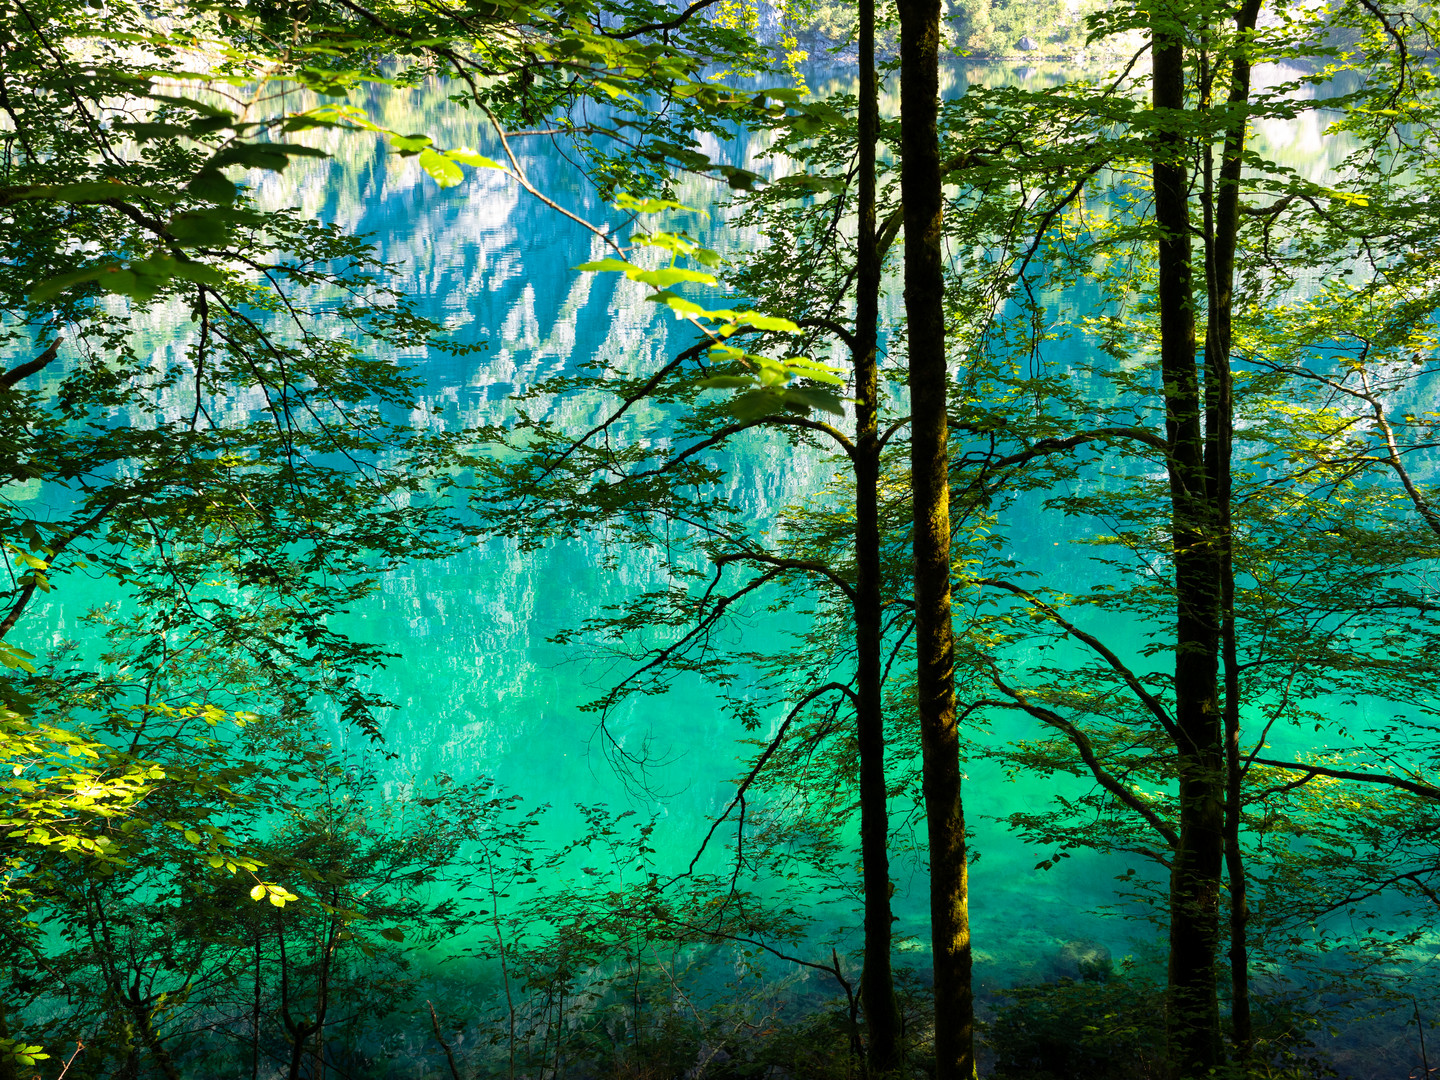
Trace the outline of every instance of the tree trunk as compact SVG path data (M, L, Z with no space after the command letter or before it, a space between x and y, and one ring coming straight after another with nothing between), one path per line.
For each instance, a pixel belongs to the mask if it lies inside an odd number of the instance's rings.
M258 927L255 932L253 991L250 1052L251 1080L259 1080L259 1058L260 1026L262 1011L262 962L261 935Z
M1218 518L1221 583L1220 626L1225 688L1224 719L1226 785L1225 808L1225 862L1230 894L1230 948L1232 1040L1238 1064L1247 1065L1254 1044L1248 974L1248 892L1240 840L1242 769L1240 761L1239 679L1234 612L1233 532L1231 523L1233 418L1233 386L1230 366L1235 256L1239 224L1239 195L1246 135L1243 107L1250 95L1251 69L1248 52L1261 0L1245 0L1235 15L1235 38L1232 45L1226 129L1216 201L1209 270L1211 306L1206 345L1207 471Z
M888 791L885 766L885 738L882 695L882 609L880 535L878 518L880 451L878 420L877 327L881 264L876 235L876 144L878 124L878 97L874 59L874 0L862 0L860 7L859 59L858 234L857 297L854 355L857 427L854 466L856 489L856 589L854 617L857 654L856 707L864 903L864 967L860 989L867 1030L867 1066L871 1079L893 1074L900 1068L900 1017L893 989L891 887L888 869Z
M140 996L140 976L137 972L128 991L126 998L134 1022L140 1033L143 1043L166 1080L180 1080L180 1075L168 1052L164 1047L153 1024L150 1002Z
M950 539L946 400L948 379L944 335L942 237L942 187L938 136L940 3L936 0L900 0L901 46L901 178L905 243L905 294L910 378L918 705L923 757L923 785L930 855L937 1080L967 1080L975 1075L966 851L955 702L949 554Z
M1173 552L1177 605L1175 680L1180 833L1171 876L1167 1025L1171 1066L1180 1078L1204 1077L1221 1064L1217 978L1218 912L1225 825L1224 741L1218 696L1219 613L1221 603L1219 525L1207 464L1196 359L1195 311L1188 198L1184 47L1178 13L1159 3L1151 11L1153 98L1155 123L1153 177L1157 238L1161 376L1166 413L1167 468L1171 494Z
M1243 773L1240 760L1240 730L1238 702L1238 661L1235 648L1233 608L1233 570L1227 557L1225 568L1225 600L1222 631L1226 695L1225 720L1227 785L1226 790L1225 850L1226 874L1230 895L1230 941L1228 957L1230 965L1232 1042L1237 1063L1243 1067L1248 1065L1254 1045L1253 1026L1248 971L1248 888L1240 839Z

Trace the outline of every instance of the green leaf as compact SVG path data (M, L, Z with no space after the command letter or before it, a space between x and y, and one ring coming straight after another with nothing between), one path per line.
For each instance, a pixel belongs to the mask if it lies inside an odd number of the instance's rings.
M404 156L410 156L416 154L432 145L432 141L429 137L422 134L414 134L407 136L392 133L390 140L392 146Z
M225 277L223 273L215 268L201 263L168 259L164 261L170 265L170 276L202 284L217 286L224 283Z
M784 360L784 365L792 374L815 381L833 384L842 384L844 379L839 369L804 357L791 357Z
M475 167L493 168L502 171L507 171L507 167L499 162L466 148L459 148L444 152L445 156L458 163Z
M592 272L615 271L628 273L632 270L638 270L639 268L630 263L623 260L612 258L606 258L600 260L583 263L571 268L580 271Z
M207 166L196 175L187 186L188 190L197 197L213 203L222 204L229 204L234 202L238 194L236 185L215 168Z
M225 278L218 270L205 264L179 260L168 256L159 256L127 265L109 263L58 276L37 285L29 294L33 302L43 302L76 285L94 282L105 291L131 297L141 301L152 299L174 278L212 285L219 285Z
M762 95L770 99L781 103L793 105L803 100L805 95L800 90L793 87L779 87L777 88L767 88L761 91Z
M617 81L602 78L594 81L591 87L601 90L614 99L625 97L633 98L635 95L624 84Z
M808 174L793 174L775 179L772 183L777 186L797 188L807 192L840 192L845 189L846 183L845 178L812 175Z
M217 169L224 166L237 165L246 168L256 168L279 172L286 168L292 156L326 157L325 151L297 144L277 143L235 143L218 152L206 166L210 169Z
M141 142L170 138L188 137L195 138L231 127L231 116L220 116L197 119L186 123L141 122L117 124L117 128L128 132Z
M720 166L719 171L732 189L748 191L753 189L756 182L762 180L761 176L753 171L731 166Z
M322 96L345 97L363 78L362 73L352 70L338 70L307 65L301 68L296 74L297 80L308 89ZM332 50L320 50L327 53Z
M757 329L790 332L798 332L800 328L793 322L787 319L765 315L751 311L742 311L735 315L735 322L749 325Z
M642 270L638 267L633 267L625 272L627 277L658 289L666 289L673 285L686 282L708 284L717 284L717 279L709 273L677 267L668 267L652 271Z
M228 240L231 230L230 222L218 210L196 210L178 214L169 222L169 232L183 245L212 247L222 245Z
M436 182L441 189L452 187L461 183L464 177L462 169L455 162L431 148L427 147L420 152L419 159L421 166Z
M12 670L20 670L34 675L36 668L29 662L35 658L34 654L0 641L0 665Z
M818 388L786 388L782 394L785 407L802 411L817 410L839 416L844 416L843 400L831 391Z
M742 421L746 421L783 412L784 404L780 394L768 389L757 389L738 396L728 406L728 411Z
M736 313L730 309L710 310L667 289L646 298L650 302L664 303L674 311L678 317L691 318L701 318L731 322L735 321Z
M36 303L42 303L77 285L94 280L98 271L94 268L79 271L75 271L44 280L32 288L28 294L29 299Z
M380 936L390 941L401 942L404 940L404 931L394 926L380 930Z
M713 265L719 262L718 253L700 247L693 239L683 232L658 231L653 233L638 233L633 238L633 243L638 246L647 246L656 247L669 252L674 256L690 256L707 265Z
M706 172L714 165L707 155L665 140L650 140L644 147L645 156L653 160L671 159L686 167Z
M282 124L280 130L287 133L296 132L318 128L330 129L341 125L341 121L336 118L325 116L321 117L302 114L297 114L286 119Z
M706 212L677 201L657 198L637 198L625 192L620 192L615 197L614 206L622 211L640 214L650 214L673 210L705 214L709 216Z

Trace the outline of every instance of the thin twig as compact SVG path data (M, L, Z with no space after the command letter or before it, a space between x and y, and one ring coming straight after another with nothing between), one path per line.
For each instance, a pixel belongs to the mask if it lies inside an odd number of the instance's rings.
M428 999L426 1003L432 1020L432 1025L436 1039L444 1052L447 1059L452 1076L456 1080L460 1080L460 1074L451 1049L442 1036L436 1013L432 1003Z

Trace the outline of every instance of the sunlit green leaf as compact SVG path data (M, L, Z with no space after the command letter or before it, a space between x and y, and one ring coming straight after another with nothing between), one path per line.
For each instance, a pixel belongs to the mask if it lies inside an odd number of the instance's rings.
M431 148L427 147L419 152L419 159L421 166L436 182L439 187L446 188L456 186L464 180L463 170L453 161Z

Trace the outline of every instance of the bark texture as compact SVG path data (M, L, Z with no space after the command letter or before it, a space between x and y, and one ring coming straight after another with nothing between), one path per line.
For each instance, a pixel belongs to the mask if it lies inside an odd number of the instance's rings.
M1248 890L1240 839L1243 772L1240 757L1239 666L1235 639L1232 504L1233 387L1231 369L1232 324L1236 250L1238 241L1240 184L1247 131L1244 109L1251 94L1250 46L1261 0L1245 0L1235 13L1223 149L1209 249L1208 281L1210 301L1205 353L1206 383L1207 473L1218 520L1221 586L1220 635L1225 689L1223 714L1226 780L1225 811L1225 864L1230 894L1229 947L1232 1040L1238 1064L1245 1066L1250 1060L1254 1038L1248 974Z
M854 352L857 423L854 465L856 488L856 589L854 615L857 654L856 703L864 906L864 967L860 989L867 1031L866 1058L870 1078L895 1074L900 1068L900 1017L893 986L891 885L888 870L888 817L882 682L882 606L880 536L878 517L880 450L878 419L877 325L881 261L876 240L876 188L875 161L878 120L878 98L874 60L874 0L861 0L859 41L860 75L859 99L857 299Z
M942 174L938 140L940 4L937 0L900 0L901 46L901 179L905 242L905 290L911 405L918 711L923 753L923 785L931 868L930 892L934 972L936 1077L940 1080L968 1080L975 1075L967 867L954 685L954 646L951 620L947 405L942 248Z
M1153 118L1153 187L1157 231L1158 293L1162 390L1166 411L1166 453L1171 499L1171 525L1176 595L1175 710L1180 829L1171 875L1167 1026L1172 1070L1182 1079L1206 1077L1222 1063L1217 985L1218 914L1225 837L1226 771L1218 681L1222 560L1212 464L1213 429L1203 416L1197 352L1187 164L1190 145L1186 104L1184 31L1175 9L1163 2L1151 8ZM1206 390L1220 392L1212 381Z

